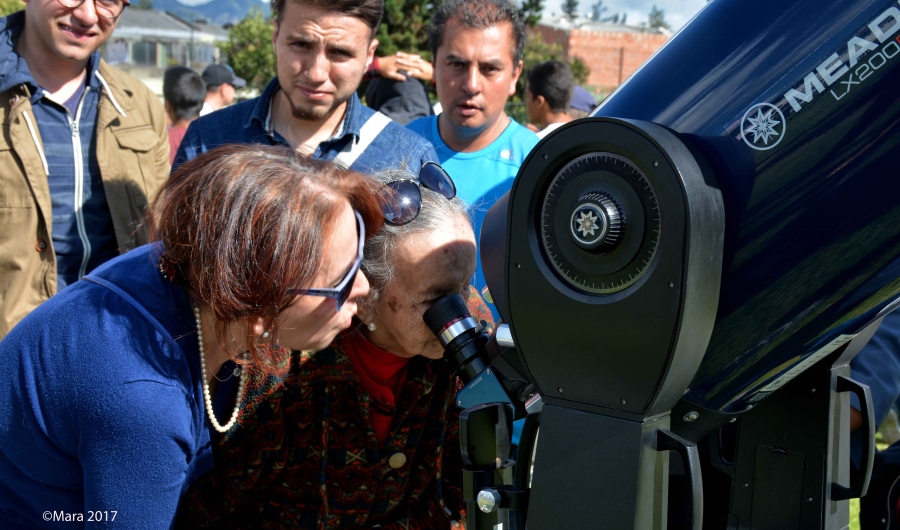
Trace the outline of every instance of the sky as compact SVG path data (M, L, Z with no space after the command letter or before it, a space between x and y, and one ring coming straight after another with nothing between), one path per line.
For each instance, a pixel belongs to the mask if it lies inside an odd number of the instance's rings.
M609 16L615 13L627 13L627 22L631 25L637 25L647 20L647 16L653 5L664 10L666 20L670 25L673 32L679 29L694 16L706 2L706 0L604 0L603 2L608 8L604 15ZM544 0L544 14L548 16L552 13L561 14L564 0ZM586 14L591 12L592 7L596 0L579 0L579 11ZM191 6L207 3L212 0L177 0L182 4ZM268 4L269 0L261 0L261 2Z
M626 13L628 25L637 25L641 22L647 21L647 16L654 4L664 11L666 20L669 24L673 32L678 30L694 16L705 4L707 0L604 0L603 4L609 8L604 14L608 16L617 13ZM544 16L554 13L558 15L562 13L563 0L544 0ZM589 13L596 0L579 0L579 11L583 13Z

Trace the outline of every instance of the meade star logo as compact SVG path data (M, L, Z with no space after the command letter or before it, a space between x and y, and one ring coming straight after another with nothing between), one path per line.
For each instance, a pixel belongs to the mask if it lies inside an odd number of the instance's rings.
M575 222L579 225L575 230L581 233L582 237L587 238L588 235L593 236L596 230L600 230L596 222L599 216L595 216L589 209L584 211L580 212L580 217Z
M742 137L745 143L750 147L757 150L767 150L776 146L783 138L786 128L784 116L777 107L768 103L760 103L747 110L742 119L741 125Z

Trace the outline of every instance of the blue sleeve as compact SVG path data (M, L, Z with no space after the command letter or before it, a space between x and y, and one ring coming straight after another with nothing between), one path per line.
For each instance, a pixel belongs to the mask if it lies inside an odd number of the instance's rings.
M179 499L185 485L188 463L191 457L191 419L178 411L190 411L190 405L181 389L152 381L138 381L120 386L119 392L112 392L89 409L80 423L78 456L83 469L85 513L100 511L116 518L86 525L90 528L122 528L169 529L173 523Z
M192 160L207 150L200 139L195 126L198 120L196 120L190 124L174 157L170 174L174 174L178 167L185 162Z
M429 116L427 117L421 117L414 120L410 122L406 125L406 128L412 131L420 136L425 137L425 129L430 119L437 119L433 116Z
M900 395L900 310L896 310L884 317L882 324L859 354L851 362L851 375L853 379L870 387L872 395L876 425L880 425L885 419L892 405ZM850 405L859 410L859 401L854 394Z
M425 163L430 161L439 163L437 155L432 145L428 141L423 141L423 147L419 151L418 163L419 162L418 168L421 168Z

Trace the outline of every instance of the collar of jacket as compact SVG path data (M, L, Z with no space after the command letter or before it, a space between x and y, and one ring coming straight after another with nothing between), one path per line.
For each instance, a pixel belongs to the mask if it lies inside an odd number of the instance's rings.
M354 143L358 143L360 138L360 130L367 120L363 115L362 108L363 106L355 91L348 101L348 106L341 126L337 135L323 142L322 145L338 141L352 134ZM244 125L245 129L253 127L254 123L268 134L273 134L269 120L272 99L281 86L275 77L269 83L261 95L257 99L251 115Z
M29 88L27 92L33 104L42 97L41 90L34 79L26 62L16 51L16 47L23 30L25 22L25 14L23 10L0 19L0 93L18 86L25 85ZM101 55L98 49L89 58L87 67L88 71L88 86L93 89L99 89L103 83L96 75L101 66Z
M306 381L313 381L317 380L329 383L350 382L359 382L359 378L341 344L340 340L336 340L331 346L310 356L297 355L295 372L302 379ZM412 358L407 366L408 374L407 381L414 381L421 385L423 394L429 393L435 384L437 368L434 364L446 362L442 360L433 361L420 356Z

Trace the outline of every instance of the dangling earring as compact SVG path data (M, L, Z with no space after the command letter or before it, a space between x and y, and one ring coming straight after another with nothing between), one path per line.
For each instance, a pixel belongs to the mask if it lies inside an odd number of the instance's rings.
M369 331L375 331L377 328L376 324L373 322L372 322L368 324L367 327Z
M265 330L261 335L263 339L268 339L270 336L271 335L269 330Z

